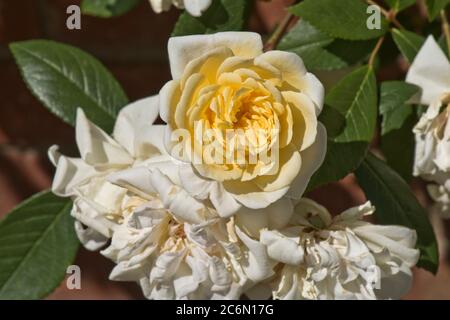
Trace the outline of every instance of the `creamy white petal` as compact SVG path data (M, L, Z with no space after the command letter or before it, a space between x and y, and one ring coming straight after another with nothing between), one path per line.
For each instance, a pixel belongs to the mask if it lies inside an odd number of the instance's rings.
M325 96L325 89L323 85L317 77L313 73L308 72L305 76L303 80L302 91L312 99L315 104L316 108L316 114L319 115L323 108Z
M128 189L144 197L150 194L156 193L156 190L153 186L149 177L151 173L146 167L137 167L134 168L123 170L112 174L108 176L108 181L112 183Z
M76 132L76 140L80 153L82 159L87 163L93 166L101 166L108 165L106 166L119 165L129 165L133 162L133 158L128 154L126 150L110 137L101 129L88 120L83 110L79 108L77 111Z
M290 145L280 150L279 161L280 166L276 175L268 175L260 176L254 179L256 184L265 192L273 192L279 190L283 188L289 187L292 182L299 173L301 169L302 163L300 152L296 150L293 145Z
M171 110L174 105L176 105L176 101L173 101L174 97L178 97L182 95L181 94L179 87L180 84L178 80L173 80L167 82L161 89L159 95L160 99L159 102L159 107L160 115L161 119L167 123L171 123L169 122L172 121L173 115Z
M106 220L102 213L98 211L94 208L90 206L87 202L80 199L75 199L71 212L72 216L79 221L84 225L103 235L104 237L109 238L112 236L112 232L113 224L109 221Z
M273 272L272 270L273 262L270 261L267 255L265 246L257 241L252 239L239 229L239 227L236 227L236 233L240 239L248 249L248 253L243 257L242 262L242 268L245 270L246 274L252 281L257 282L264 280L272 276Z
M233 195L228 192L220 182L214 181L204 178L203 178L196 174L193 168L189 163L181 166L179 172L181 184L185 190L195 197L201 199L210 199L218 213L222 217L229 217L238 211L242 207L235 199Z
M417 235L415 231L402 226L385 226L371 225L367 224L359 227L353 228L356 234L367 242L369 247L375 252L379 252L383 249L388 249L393 254L400 258L410 267L415 265L418 261L420 253L414 247L417 240Z
M58 151L58 146L53 146L48 149L49 157L54 165L56 166L56 171L53 179L52 188L52 192L59 196L65 197L74 195L74 188L88 178L96 174L96 170L92 167L88 165L80 158L73 158L62 156Z
M186 221L190 223L201 223L209 213L208 208L199 201L188 195L186 191L173 184L167 177L162 174L159 170L155 169L150 176L151 183L156 190L165 206L172 214L183 221Z
M128 153L136 158L150 157L154 154L160 154L165 152L163 140L164 127L160 125L152 125L158 117L159 111L159 97L157 95L142 99L128 105L121 110L117 118L113 133L114 139L129 152Z
M311 99L307 96L305 94L291 91L283 91L283 96L290 105L292 109L293 117L298 119L296 122L294 119L294 125L293 129L296 136L293 137L293 144L301 151L303 151L311 146L316 141L318 122L314 104Z
M433 36L429 36L420 50L413 62L406 77L406 82L414 84L418 86L422 89L422 95L420 101L423 104L429 105L438 99L445 93L450 93L450 63L445 54L434 39Z
M172 77L176 80L180 78L187 64L192 60L198 57L199 53L203 53L221 46L231 49L236 56L247 58L253 58L262 53L262 41L259 34L250 32L223 32L221 33L206 35L198 35L179 37L174 37L169 39L168 48L169 58Z
M87 250L92 251L96 251L105 246L109 239L100 233L89 227L85 228L80 221L75 221L75 230L79 240Z
M220 216L224 218L229 217L236 213L242 206L238 202L233 195L226 190L222 184L218 182L213 182L210 192L210 199L215 208Z
M266 228L275 229L283 229L289 222L293 213L293 204L291 200L287 198L282 198L263 209L250 209L246 207L242 207L235 215L236 222L243 231L255 238L260 238L260 231Z
M298 55L291 52L272 50L265 53L255 59L255 61L262 60L269 63L281 72L283 80L295 88L301 90L301 92L307 95L315 104L317 115L320 114L323 107L324 99L324 88L321 82L312 74L306 71L306 69L302 60Z
M200 17L205 10L211 5L211 0L185 0L184 3L185 8L191 15L196 17Z
M300 240L299 236L295 236L291 235L283 234L275 230L272 231L266 230L261 231L261 235L260 242L267 246L268 254L271 258L283 263L290 265L299 265L303 262L304 256L304 250L302 246L299 242Z
M233 196L233 198L243 205L251 209L262 209L267 207L271 204L277 201L283 197L288 191L290 187L281 188L281 189L269 192L261 191L252 191L245 193L237 193L231 192L231 189L228 189L226 183L225 187ZM237 189L232 191L239 191L238 187Z
M268 63L280 71L282 75L283 80L295 87L298 88L299 82L301 78L306 75L306 69L302 59L295 53L276 50L272 50L267 52L266 52L255 58L255 62L257 63L261 60Z
M298 199L302 196L305 191L312 176L320 167L322 165L326 155L327 147L327 133L325 127L319 122L317 126L317 134L316 141L307 149L301 152L302 166L299 173L290 186L289 190L286 195L293 199Z

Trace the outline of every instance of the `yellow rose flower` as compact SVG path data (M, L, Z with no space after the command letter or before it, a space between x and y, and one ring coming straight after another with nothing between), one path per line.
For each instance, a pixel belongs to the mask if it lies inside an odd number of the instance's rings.
M185 159L189 164L182 169L181 177L186 189L198 196L209 197L222 216L228 216L235 213L243 206L255 209L264 208L286 195L297 198L301 197L312 175L322 163L326 150L326 130L317 120L323 104L324 89L319 80L305 69L303 62L296 54L279 51L262 52L262 40L258 34L245 32L227 32L214 34L171 38L168 45L170 63L173 80L167 83L160 92L160 116L167 123L166 146L170 154ZM181 136L184 140L181 144L175 139Z

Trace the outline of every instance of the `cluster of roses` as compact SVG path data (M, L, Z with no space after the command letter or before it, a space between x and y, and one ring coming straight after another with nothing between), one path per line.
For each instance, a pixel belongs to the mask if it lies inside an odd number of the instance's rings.
M263 52L260 36L254 33L230 32L216 34L171 38L168 45L172 80L163 87L159 94L128 105L119 113L112 137L90 122L80 108L77 115L76 138L81 158L72 158L61 155L55 146L49 150L50 158L57 168L52 189L58 195L72 198L76 232L83 245L90 250L98 250L117 264L109 276L113 280L138 282L148 299L238 299L242 294L252 299L354 299L399 298L408 291L412 276L411 269L418 260L415 231L401 226L379 226L364 221L363 217L372 214L375 209L369 202L332 217L324 207L302 196L313 173L320 167L326 152L326 130L317 119L323 105L324 89L319 80L305 69L303 62L296 54L279 51ZM198 120L209 128L227 129L232 128L278 130L277 143L269 145L279 147L276 167L266 163L243 164L239 163L211 164L182 161L171 154L170 134L175 130L182 129L191 132ZM166 125L153 124L159 115Z

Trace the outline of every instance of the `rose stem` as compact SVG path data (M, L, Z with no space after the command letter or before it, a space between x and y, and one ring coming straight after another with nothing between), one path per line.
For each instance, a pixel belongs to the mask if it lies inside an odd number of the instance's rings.
M379 39L376 44L371 54L368 62L369 66L373 66L375 59L384 41L385 37L384 36L380 38Z
M290 24L296 17L292 14L288 12L286 15L276 28L272 35L270 37L267 41L264 46L264 51L267 51L275 49Z

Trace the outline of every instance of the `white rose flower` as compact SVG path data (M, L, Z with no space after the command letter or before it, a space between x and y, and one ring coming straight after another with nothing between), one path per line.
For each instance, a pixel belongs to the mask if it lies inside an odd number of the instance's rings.
M76 139L82 158L72 158L60 155L55 146L49 149L50 158L57 167L52 189L55 194L65 197L70 196L74 201L72 215L76 218L75 229L83 245L90 250L99 250L111 239L111 244L101 253L117 263L110 276L112 280L139 282L147 298L155 299L237 299L255 284L271 276L273 264L267 255L264 245L242 231L234 219L222 220L209 204L194 198L180 187L179 169L182 164L165 154L162 143L164 128L159 125L152 125L158 114L158 97L151 97L125 107L118 116L112 138L88 120L82 110L77 111Z
M75 227L81 242L90 250L95 250L103 246L112 235L114 227L123 221L123 212L134 205L136 199L130 196L128 190L114 185L107 181L107 176L114 172L138 165L145 160L154 158L169 157L164 155L164 149L161 144L164 130L162 125L151 125L158 115L158 96L138 101L124 108L118 116L113 135L114 139L110 137L102 130L89 121L81 109L77 111L76 132L76 141L82 158L74 158L60 155L57 146L52 146L49 150L49 156L53 164L57 167L52 186L52 191L57 195L64 197L71 197L74 201L72 215L77 219Z
M406 81L420 87L422 92L420 100L412 101L428 106L427 110L423 115L413 130L416 142L414 169L413 174L438 184L429 187L430 194L442 210L443 216L450 216L448 208L448 199L450 183L450 121L449 117L450 109L450 61L431 35L426 41L416 57L406 77Z
M183 160L191 165L183 167L181 178L183 187L197 197L209 198L221 217L233 216L241 207L256 209L264 208L285 196L296 198L301 197L312 175L322 163L326 152L326 129L316 120L323 106L324 90L318 79L306 70L302 60L294 53L278 51L262 52L262 40L258 34L247 32L225 32L211 35L201 35L170 38L168 46L170 65L173 79L164 86L160 93L160 116L168 125L166 140L167 151L174 156L178 156L180 143L174 142L173 135L184 131L190 140L181 146ZM213 131L216 135L206 138L202 129ZM220 145L209 154L208 146L215 143ZM265 152L274 158L261 160L260 156ZM237 152L242 151L243 159L236 157ZM225 158L225 154L231 155L231 159Z
M153 10L157 13L160 13L164 11L168 11L173 4L176 7L181 9L185 8L189 13L191 15L197 17L201 16L204 11L208 9L211 4L212 0L149 0Z
M109 277L114 280L129 281L138 281L143 289L145 296L150 299L237 299L255 284L272 276L273 263L269 260L264 246L240 229L233 219L221 219L216 213L214 209L195 199L173 182L177 177L171 179L149 163L146 168L136 168L116 173L110 177L110 181L127 189L133 190L147 199L145 203L126 216L124 223L115 229L110 246L101 253L118 263ZM177 163L173 163L171 171L176 171Z
M277 276L274 281L273 298L278 299L354 299L399 298L409 290L412 276L410 268L416 265L420 252L414 248L416 241L416 231L400 226L379 226L363 221L364 216L372 214L375 210L368 201L365 205L350 209L333 218L325 208L311 200L301 199L296 206L288 225L281 230L262 230L260 241L267 246L268 255L279 263Z

